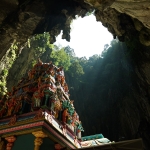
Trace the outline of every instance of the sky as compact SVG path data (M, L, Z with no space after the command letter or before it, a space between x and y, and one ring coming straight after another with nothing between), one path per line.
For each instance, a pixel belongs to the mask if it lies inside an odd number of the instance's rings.
M75 53L77 57L81 57L85 56L88 58L93 55L96 54L100 55L104 48L105 43L106 44L110 44L110 42L113 38L112 34L108 32L107 28L104 27L101 23L102 22L97 22L95 17L94 15L90 15L83 18L79 17L75 20L74 19L71 25L71 31L70 35L71 37L70 42L68 42L65 40L61 39L61 34L57 37L56 38L56 42L53 44L60 46L61 44L63 48L64 47L68 45L72 48L73 48Z

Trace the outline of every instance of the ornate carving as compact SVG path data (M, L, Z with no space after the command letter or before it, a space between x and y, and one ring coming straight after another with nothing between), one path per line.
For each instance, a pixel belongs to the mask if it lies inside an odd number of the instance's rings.
M48 136L42 131L36 131L31 133L36 137L44 138Z
M39 150L42 143L43 143L43 139L38 137L36 137L34 141L34 146L35 144L34 150Z
M14 136L9 136L11 137L7 137L4 139L8 142L6 146L6 150L11 150L16 139L16 137Z
M17 120L17 116L15 115L12 117L11 118L8 124L10 126L15 124Z
M77 136L75 136L74 141L75 146L78 147L78 143Z
M36 121L36 119L40 119L44 117L44 114L42 109L39 109L37 113L34 118Z
M52 124L53 118L51 114L47 114L46 116L46 120L50 121L48 122Z
M73 103L74 102L69 99L69 91L68 86L65 80L65 76L64 74L63 67L58 67L52 64L52 62L48 63L44 63L39 59L36 65L20 80L16 86L17 87L13 87L12 91L8 93L5 97L0 100L0 117L2 117L6 116L10 117L10 120L8 124L10 126L15 124L17 120L17 118L16 114L18 115L23 113L27 113L31 111L36 111L33 120L42 120L46 119L51 124L55 127L55 118L56 120L58 119L62 124L61 130L63 135L66 136L66 129L65 125L70 126L72 126L73 131L75 135L77 135L77 131L73 129L77 129L77 125L80 127L78 124L79 120L77 118L77 114L74 107ZM47 114L50 110L51 114Z
M66 131L66 125L63 125L62 130L63 135L66 136L67 132Z
M34 146L35 144L34 150L39 150L41 145L43 142L43 138L47 137L47 136L44 132L40 131L35 131L37 132L32 132L32 134L36 137L34 141Z

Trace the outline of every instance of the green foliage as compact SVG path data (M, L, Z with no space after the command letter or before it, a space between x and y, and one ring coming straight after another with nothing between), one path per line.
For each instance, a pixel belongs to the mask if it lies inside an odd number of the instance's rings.
M69 70L68 69L70 65L70 58L68 54L67 56L67 54L64 50L64 48L63 48L59 50L54 50L51 52L50 57L53 62L56 66L63 66L65 70Z
M46 61L50 61L48 60L50 59L48 55L49 55L54 47L54 46L52 43L51 45L49 41L50 37L50 34L45 32L44 34L40 34L36 35L30 39L28 40L27 45L29 49L34 52L33 56L33 60L32 58L30 65L31 63L31 66L29 68L33 66L37 63L38 58L40 58L46 62Z
M37 62L36 60L32 60L32 67L34 67Z
M109 111L112 113L117 112L118 115L119 105L122 105L121 99L127 96L132 98L132 92L129 91L136 85L133 82L136 77L133 70L134 70L131 57L127 57L128 51L127 47L125 43L118 42L117 40L113 40L110 46L106 45L104 48L104 52L101 56L97 55L94 55L87 59L84 57L80 58L74 57L71 58L71 65L66 73L67 77L67 83L69 84L70 90L71 99L75 99L75 105L77 110L81 116L81 119L85 128L85 134L93 134L90 128L94 123L96 129L98 129L101 124L101 120L103 120L106 124L109 117ZM101 116L105 116L107 119L101 119ZM113 110L114 105L118 110ZM100 122L100 123L97 123L97 119ZM101 132L100 129L96 132Z
M72 77L79 77L84 74L83 68L82 67L79 63L78 61L74 62L73 62L70 67L69 70L70 73Z
M68 46L64 48L64 50L71 58L75 57L75 54L74 49L73 49L69 46Z
M30 41L30 46L32 43L32 47L30 47L36 49L35 56L37 57L41 57L46 51L47 50L52 49L53 48L53 44L50 44L50 39L49 41L50 37L50 34L45 32L44 34L39 34L33 37Z
M7 77L8 73L8 71L9 70L6 69L2 70L2 71L1 75L5 77Z
M18 51L18 44L14 39L14 41L10 48L7 52L3 58L2 62L3 64L4 62L4 65L3 69L1 70L0 71L1 71L0 76L1 74L0 83L0 97L4 95L7 91L6 84L6 82L7 84L6 79L9 73L9 69L11 68L13 64L16 59L17 55L16 54ZM4 61L3 63L3 59Z

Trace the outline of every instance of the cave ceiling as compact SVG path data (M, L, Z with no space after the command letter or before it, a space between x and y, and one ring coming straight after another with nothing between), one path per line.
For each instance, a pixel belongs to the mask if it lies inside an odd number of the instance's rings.
M10 0L1 0L0 7L0 52L0 60L6 52L14 41L17 41L22 47L26 40L35 34L39 34L45 32L49 32L51 36L51 43L55 42L55 38L62 30L63 32L62 38L70 42L70 24L72 20L77 15L83 17L87 14L85 13L95 10L95 14L97 21L100 21L112 34L115 39L117 36L120 41L130 40L136 36L143 45L150 46L150 0Z

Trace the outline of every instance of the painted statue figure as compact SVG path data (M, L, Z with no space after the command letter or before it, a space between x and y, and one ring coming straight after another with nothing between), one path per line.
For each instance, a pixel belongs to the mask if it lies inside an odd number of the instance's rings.
M36 69L31 69L33 70L29 70L28 73L29 80L32 80L34 77L36 71L34 70Z
M62 100L63 98L63 93L61 88L57 88L57 94L59 99Z
M65 100L63 101L62 102L62 107L63 109L67 108L68 110L68 112L72 117L74 113L74 116L75 115L74 111L75 113L75 110L73 105L73 101Z
M54 77L55 73L54 68L55 67L51 66L50 65L49 72L52 77Z
M81 131L84 131L84 129L83 129L81 121L80 120L77 124L77 134L76 132L78 139L81 139Z
M32 98L30 94L28 92L24 92L22 95L22 100L23 98L22 103L21 113L23 113L30 112L31 110L32 99L30 98Z
M54 92L50 97L51 101L50 99L51 105L50 106L50 110L54 112L55 103L56 99L56 94Z
M48 74L45 70L45 72L42 76L45 81L50 78L50 74Z
M50 108L52 112L54 112L55 119L56 118L58 118L59 111L61 110L62 106L60 100L58 98L56 93L52 93L54 94L50 97L51 101L51 107Z
M49 105L49 101L50 97L53 93L49 87L48 88L44 88L43 93L45 98L44 105L44 106L48 106Z
M42 85L39 85L39 86L41 89L46 88L50 88L52 92L54 92L55 94L56 90L56 86L55 85L51 80L50 75L48 79L47 77L43 83L38 82Z
M19 112L19 111L22 107L22 93L20 96L19 94L16 98L14 111L13 112L14 114Z
M72 116L72 126L75 127L75 125L77 114L75 110Z
M68 111L71 116L74 114L75 110L75 109L73 104L74 100L70 100L72 101L69 101L69 104Z
M11 116L12 114L13 109L14 111L15 102L15 98L13 96L13 98L8 100L6 103L8 109L7 114L7 116Z
M84 131L81 121L80 120L77 124L78 133L79 132Z
M67 120L67 124L71 125L72 121L72 117L70 115ZM71 129L72 129L72 128L71 127Z
M62 65L59 69L60 74L63 76L64 76L63 66Z
M63 77L59 74L56 75L57 81L61 83L61 78Z
M69 101L68 100L64 100L62 103L62 109L64 109L68 108L69 104Z
M62 76L61 79L61 85L64 86L65 82L65 76Z
M73 106L71 104L68 109L69 114L72 116L73 115L75 110Z
M69 91L67 83L64 83L64 88L63 86L64 89L64 91L67 95Z
M63 112L62 117L62 121L63 123L67 123L67 118L69 115L67 107Z
M61 109L62 108L61 103L59 100L56 100L54 104L54 106L55 116L54 114L55 118L58 118L59 112Z
M41 90L38 90L34 92L33 95L32 100L33 98L33 107L40 107L41 105L41 99L44 95L39 91Z
M64 73L62 65L61 67L57 68L56 72L57 70L57 74L62 75L60 76L64 76Z

